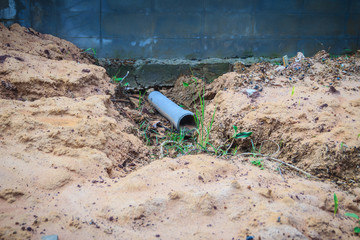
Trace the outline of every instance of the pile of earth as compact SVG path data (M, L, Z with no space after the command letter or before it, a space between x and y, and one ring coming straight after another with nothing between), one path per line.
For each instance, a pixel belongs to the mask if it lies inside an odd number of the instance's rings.
M39 239L43 236L55 234L61 239L243 239L249 236L260 239L358 239L353 230L356 221L343 215L346 211L360 214L360 187L345 192L334 184L300 178L284 168L281 174L267 168L263 170L249 163L247 158L235 156L226 160L207 155L190 155L151 161L150 151L140 139L132 119L123 116L125 109L117 109L111 100L115 88L103 68L94 65L81 51L69 42L16 25L8 29L0 24L0 188L0 239ZM208 112L219 106L219 116L230 119L231 108L226 111L226 97L229 90L212 93L221 80L238 73L229 73L214 81L207 91L215 97L208 105ZM260 136L243 117L242 129L254 130L256 142ZM334 216L334 192L339 201L338 213ZM260 103L261 96L265 91L265 85L263 91L254 101ZM252 100L243 93L239 94L247 100ZM351 141L344 140L349 149ZM296 85L295 94L302 88ZM221 126L218 120L213 128ZM336 88L342 94L341 86ZM355 113L359 110L348 108ZM287 88L279 88L280 93ZM233 122L223 122L230 126Z
M240 131L253 131L252 140L257 150L262 145L262 153L271 154L276 152L278 145L282 150L275 156L322 178L329 178L346 187L353 186L359 186L360 177L358 173L360 168L360 94L360 53L349 56L334 57L322 50L312 58L306 58L300 53L290 60L290 64L286 67L276 65L264 62L255 64L250 67L246 67L240 63L235 65L236 72L230 72L218 78L210 84L204 84L200 79L195 83L192 77L185 77L179 78L174 87L168 94L173 96L174 101L192 106L198 104L199 93L205 87L207 125L215 111L215 117L210 135L211 143L216 147L220 146L234 134L233 126L237 126ZM233 144L232 148L238 147L242 150L249 151L252 147L250 140L238 140ZM188 86L184 83L193 83Z

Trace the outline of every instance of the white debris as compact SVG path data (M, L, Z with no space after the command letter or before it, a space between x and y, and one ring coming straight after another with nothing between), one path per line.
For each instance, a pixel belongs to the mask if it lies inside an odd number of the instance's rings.
M285 67L281 65L282 66L278 66L275 70L277 72L282 71L286 68Z

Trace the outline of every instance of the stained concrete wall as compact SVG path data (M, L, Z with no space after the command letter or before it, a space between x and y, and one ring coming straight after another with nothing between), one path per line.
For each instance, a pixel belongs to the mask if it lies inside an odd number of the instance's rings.
M14 22L33 28L41 32L52 34L68 40L83 48L96 48L98 57L129 58L178 58L189 59L215 57L280 56L284 54L293 55L298 51L302 51L306 55L310 55L322 49L338 54L350 49L358 49L360 45L360 0L220 0L0 0L0 20L8 25Z

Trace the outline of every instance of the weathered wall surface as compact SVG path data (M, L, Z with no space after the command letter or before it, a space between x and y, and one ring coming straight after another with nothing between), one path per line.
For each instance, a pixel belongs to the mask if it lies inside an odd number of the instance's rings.
M17 22L45 33L49 33L71 41L83 48L95 48L99 57L128 58L182 58L187 59L217 57L278 56L285 54L291 55L301 51L308 55L313 54L319 50L324 49L337 54L352 49L360 48L360 1L356 0L237 0L56 0L0 0L0 19L8 25L13 22Z

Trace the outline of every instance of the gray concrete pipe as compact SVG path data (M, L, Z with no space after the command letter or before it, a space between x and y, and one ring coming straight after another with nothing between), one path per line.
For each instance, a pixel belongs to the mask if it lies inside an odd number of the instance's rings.
M182 129L189 130L196 128L196 125L193 113L187 110L185 110L180 107L161 93L157 91L154 91L149 94L148 99L149 101L156 109L159 112L171 122L174 127L178 130Z

